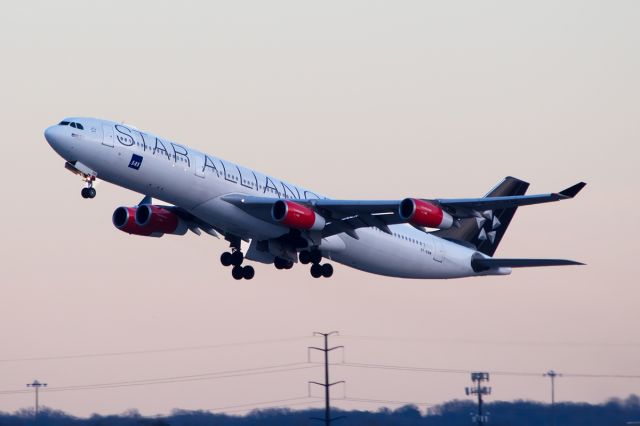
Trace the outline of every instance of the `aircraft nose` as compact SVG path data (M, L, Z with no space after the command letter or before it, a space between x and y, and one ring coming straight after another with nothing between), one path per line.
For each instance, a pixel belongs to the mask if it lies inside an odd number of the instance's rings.
M59 133L57 136L56 128L60 126L51 126L47 128L46 127L44 134L45 138L49 144L53 147L57 144L57 140L59 136Z
M63 126L56 125L46 128L44 134L45 138L49 144L57 153L63 157L69 154L70 146L67 140Z

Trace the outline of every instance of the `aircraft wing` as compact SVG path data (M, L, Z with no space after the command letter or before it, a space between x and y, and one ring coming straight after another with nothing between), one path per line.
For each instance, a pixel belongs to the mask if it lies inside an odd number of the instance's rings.
M343 200L321 199L286 199L288 201L309 207L326 219L327 224L322 231L322 236L326 237L344 232L357 239L356 229L364 227L376 227L387 233L391 233L387 225L409 223L406 219L401 218L399 211L402 200ZM587 184L580 182L560 192L545 194L457 199L423 199L427 202L439 207L448 213L455 219L478 217L487 210L499 209L557 201L572 198ZM249 196L242 194L229 194L221 198L226 201L255 216L269 221L273 220L271 214L271 208L279 199L269 197Z
M529 195L474 198L452 199L423 199L439 206L458 218L470 216L469 211L479 211L501 209L558 201L575 197L584 187L587 183L581 182L557 193ZM293 201L329 211L336 216L346 217L364 214L392 214L398 211L401 200L331 200L327 199L311 200L305 199Z
M387 233L392 233L387 226L392 224L407 223L398 215L398 208L400 201L380 200L339 200L317 199L286 199L289 201L309 207L326 219L327 224L322 231L322 237L344 233L358 239L355 229L365 227L376 227ZM248 196L241 194L230 194L222 197L222 199L240 208L251 215L267 221L273 221L272 212L273 205L280 199L269 197Z
M458 215L462 216L466 210L474 210L479 211L500 209L551 202L558 201L575 197L586 185L583 181L557 193L553 193L532 195L508 196L459 199L436 199L431 201L440 206L454 216Z

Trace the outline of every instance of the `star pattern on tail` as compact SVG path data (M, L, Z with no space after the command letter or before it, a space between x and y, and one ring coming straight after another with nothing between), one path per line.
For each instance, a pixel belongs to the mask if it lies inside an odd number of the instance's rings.
M490 244L494 244L497 233L497 229L501 226L501 223L497 216L494 214L492 210L486 210L481 213L475 218L477 226L480 231L477 237L478 240L483 241L489 240Z

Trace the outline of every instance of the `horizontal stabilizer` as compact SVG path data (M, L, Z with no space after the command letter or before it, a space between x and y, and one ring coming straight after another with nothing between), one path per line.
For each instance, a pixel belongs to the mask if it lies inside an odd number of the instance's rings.
M586 183L584 182L580 182L560 192L559 194L566 197L571 198L575 197L586 185Z
M485 258L472 259L471 265L474 271L479 272L501 267L508 267L512 268L525 267L557 266L574 265L585 265L582 263L564 259L507 259Z

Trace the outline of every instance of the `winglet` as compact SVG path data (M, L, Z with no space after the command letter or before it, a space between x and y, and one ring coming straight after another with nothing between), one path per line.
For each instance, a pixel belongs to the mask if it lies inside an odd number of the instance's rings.
M586 185L586 183L584 182L580 182L560 192L559 195L561 195L568 198L572 198L576 196Z

